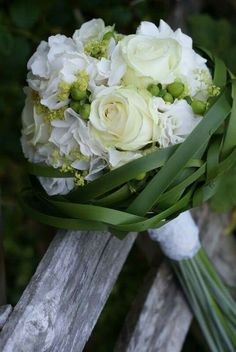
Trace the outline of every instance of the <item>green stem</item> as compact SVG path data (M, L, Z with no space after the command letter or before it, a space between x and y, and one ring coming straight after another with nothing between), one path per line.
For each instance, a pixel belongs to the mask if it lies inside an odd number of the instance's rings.
M193 258L177 261L171 261L172 266L184 290L186 296L198 322L211 352L232 352L236 351L236 305L218 274L217 273L202 247Z

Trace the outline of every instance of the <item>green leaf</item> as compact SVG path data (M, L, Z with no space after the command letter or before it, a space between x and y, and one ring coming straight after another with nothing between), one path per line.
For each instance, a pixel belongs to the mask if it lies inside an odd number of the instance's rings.
M10 7L10 15L13 22L16 25L23 28L31 28L35 24L39 17L40 13L40 11L39 2L33 2L29 0L19 0L13 2Z
M228 210L234 206L236 206L236 186L235 188L236 180L236 165L235 167L224 175L221 179L218 185L217 190L215 194L211 199L210 201L210 205L213 210L221 212L224 211Z

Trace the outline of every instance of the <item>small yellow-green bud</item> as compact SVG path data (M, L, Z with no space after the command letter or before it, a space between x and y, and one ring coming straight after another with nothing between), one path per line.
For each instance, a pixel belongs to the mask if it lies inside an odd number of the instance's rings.
M114 34L114 32L112 31L108 31L110 32L106 32L103 37L103 40L108 40L112 38Z
M84 178L79 172L76 172L75 175L75 181L74 179L76 186L84 186L85 183Z
M174 82L172 83L167 86L167 90L172 96L176 98L180 96L183 93L184 89L184 84L180 82Z
M139 181L143 180L146 176L146 173L144 172L140 174L135 177L135 179Z
M82 91L82 90L78 88L72 87L70 91L71 96L73 100L79 101L85 98L86 98L87 94L85 89L85 91Z
M84 104L80 106L80 108L79 112L82 118L84 119L88 119L90 114L90 108L91 110L90 104Z
M158 85L152 84L150 84L147 89L153 96L158 96L160 92L160 87L159 89Z
M193 110L194 114L201 115L203 115L205 113L206 107L206 103L204 101L198 100L193 100L191 104L191 106Z
M167 94L166 92L163 96L163 100L168 103L173 103L174 99L172 95L171 94L167 92Z
M70 106L75 112L79 113L80 111L81 106L79 102L77 101L71 101Z

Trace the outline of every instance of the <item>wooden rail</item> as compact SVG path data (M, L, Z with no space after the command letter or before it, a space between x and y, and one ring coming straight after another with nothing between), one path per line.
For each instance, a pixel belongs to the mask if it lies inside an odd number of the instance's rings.
M72 351L77 352L82 351L110 294L111 290L136 238L136 233L130 234L122 242L108 233L59 231L49 247L24 293L5 324L0 335L0 352L44 352L53 351L68 352ZM180 352L190 324L192 315L167 263L164 261L161 266L152 268L143 287L139 293L127 318L116 347L116 352L134 351L139 352ZM205 234L205 240L210 253L215 252L226 276L230 276L231 283L236 283L236 277L227 269L235 263L235 256L231 253L230 260L222 249L227 242L225 238L223 244L220 239L229 221L229 215L219 215L211 213L207 206L195 211L195 217L200 227ZM229 247L236 254L234 240ZM216 248L220 240L221 250Z

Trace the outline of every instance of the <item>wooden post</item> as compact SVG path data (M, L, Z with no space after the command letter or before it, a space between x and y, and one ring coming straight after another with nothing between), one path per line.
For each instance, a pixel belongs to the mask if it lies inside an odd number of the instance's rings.
M3 328L0 334L0 352L42 352L46 351L77 352L82 351L89 337L122 267L135 240L137 234L131 233L122 241L105 232L60 231L50 245L35 274Z

